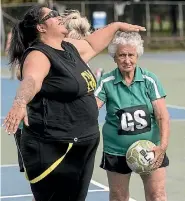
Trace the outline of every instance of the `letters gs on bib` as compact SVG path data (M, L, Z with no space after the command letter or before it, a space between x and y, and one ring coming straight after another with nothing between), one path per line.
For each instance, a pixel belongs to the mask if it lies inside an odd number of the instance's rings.
M145 105L138 105L140 106L135 106L122 109L118 110L116 113L119 119L118 131L118 135L135 135L147 132L151 130L151 122L150 113L147 106Z

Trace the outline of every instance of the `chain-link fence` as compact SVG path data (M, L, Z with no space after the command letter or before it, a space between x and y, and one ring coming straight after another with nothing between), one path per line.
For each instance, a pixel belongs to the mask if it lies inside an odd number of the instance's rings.
M53 3L53 5L58 11L62 13L66 9L77 9L91 21L92 27L95 26L95 17L94 13L102 12L106 15L104 17L105 25L114 21L122 21L134 24L138 24L146 27L148 29L144 35L149 43L152 41L172 41L170 38L181 41L181 42L185 41L185 1L173 2L164 1L144 2L132 3L128 1L121 2L111 1L58 1ZM16 20L20 18L27 9L35 3L25 3L23 4L2 4L2 28L4 28L5 40L7 34L10 30Z

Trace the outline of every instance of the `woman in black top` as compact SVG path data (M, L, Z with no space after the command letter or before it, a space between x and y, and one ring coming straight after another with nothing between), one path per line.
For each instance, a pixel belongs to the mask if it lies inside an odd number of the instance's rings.
M67 28L68 32L67 37L80 40L89 35L91 31L90 29L90 25L86 17L82 16L81 15L78 10L66 10L64 14L63 14L65 17L65 27ZM21 173L22 172L24 172L24 169L21 155L19 147L20 147L20 142L22 131L22 130L19 125L19 127L17 130L15 135L14 136L16 139L18 151L18 160ZM19 67L16 74L18 79L21 80L20 69ZM92 167L94 160L92 160L91 163L92 163L91 167ZM89 179L91 176L91 171L89 174ZM34 197L32 200L34 201ZM95 148L94 152L96 150ZM89 167L91 166L86 166ZM87 186L88 188L88 185Z
M65 38L68 32L64 25L65 18L60 16L56 11L53 11L43 5L38 5L29 9L22 20L12 29L12 39L9 52L12 64L19 63L21 67L22 80L13 104L5 120L4 125L9 134L16 132L18 125L23 118L26 118L26 105L28 108L28 123L24 125L23 132L21 139L21 151L24 163L26 175L30 182L32 191L36 201L57 201L61 200L68 201L84 201L86 196L93 169L95 153L99 142L98 115L98 110L94 94L94 90L96 86L95 78L86 64L89 60L105 49L113 37L116 31L120 30L125 31L141 31L146 29L139 26L119 22L113 23L102 29L97 31L90 35L84 40L77 40Z

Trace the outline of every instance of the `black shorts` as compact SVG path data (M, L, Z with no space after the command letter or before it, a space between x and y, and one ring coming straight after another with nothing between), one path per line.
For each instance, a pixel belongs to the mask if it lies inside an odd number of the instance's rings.
M122 174L128 174L132 172L132 171L128 166L126 161L126 157L124 156L117 156L106 153L103 152L102 160L100 166L102 168L108 171L112 172L116 172ZM160 167L159 168L163 167L167 167L169 164L169 160L166 154L165 153L164 159Z
M62 201L60 200L69 201L85 201L87 194L94 167L94 161L96 152L99 142L99 137L86 141L74 143L71 149L65 154L69 147L69 143L65 142L53 141L54 142L37 139L32 136L28 134L23 132L21 139L21 151L23 158L24 163L29 180L32 182L31 185L32 192L34 196L36 201ZM41 175L59 159L63 156L65 156L63 160L49 173L40 180L33 183L34 179Z
M20 142L22 133L22 129L19 129L18 127L18 129L14 135L15 140L17 149L18 162L19 166L20 172L24 172L23 161L21 156L20 147Z

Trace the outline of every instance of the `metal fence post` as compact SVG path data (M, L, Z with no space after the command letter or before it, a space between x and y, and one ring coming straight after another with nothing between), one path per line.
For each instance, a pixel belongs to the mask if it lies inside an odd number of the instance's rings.
M116 2L113 3L114 13L114 22L118 21L118 17L116 9Z
M146 13L146 25L147 33L147 37L151 37L151 23L150 10L150 6L149 2L147 2L145 3Z
M184 28L183 13L183 7L182 3L179 2L178 5L178 9L179 13L178 11L179 15L178 19L179 17L179 23L180 37L183 37L184 35Z
M81 11L82 15L86 16L84 15L86 15L85 6L86 8L86 3L85 2L81 2Z
M5 50L5 30L3 18L2 12L2 8L0 8L0 14L1 28L1 36L0 40L1 52Z

